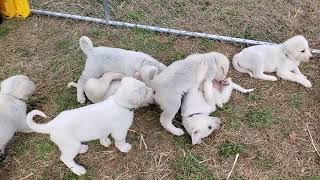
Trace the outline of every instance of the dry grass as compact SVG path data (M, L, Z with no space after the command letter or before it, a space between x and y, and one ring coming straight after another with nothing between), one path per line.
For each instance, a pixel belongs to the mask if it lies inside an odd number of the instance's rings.
M130 154L122 154L113 146L106 149L96 141L88 143L90 147L88 153L78 156L76 160L87 168L88 174L81 179L225 179L231 168L236 155L239 151L240 155L232 175L232 179L320 179L319 159L309 139L305 124L308 124L315 142L320 143L319 133L320 73L319 58L315 58L310 63L302 65L302 70L311 80L315 87L308 89L287 81L268 82L251 79L247 75L236 73L232 68L230 75L234 81L248 88L255 87L256 91L249 95L234 93L229 103L214 114L223 118L223 127L205 140L205 144L198 146L191 146L189 136L175 137L164 130L158 122L160 111L155 105L137 110L132 130L129 134L128 141L134 145ZM137 30L117 29L110 27L75 21L37 16L33 16L24 21L14 20L5 22L0 28L0 80L20 72L31 77L38 84L37 92L30 101L31 108L41 109L52 118L63 110L78 107L75 97L75 91L66 88L67 82L78 79L85 59L78 46L79 36L86 35L92 38L95 44L141 51L145 52L168 64L189 54L197 52L219 51L231 57L242 47L200 39L177 37ZM320 27L316 24L319 13L320 2L316 1L260 1L246 0L247 4L236 0L220 2L202 1L169 1L148 1L111 1L119 4L114 11L119 13L116 18L140 22L163 23L184 29L197 30L277 41L285 39L289 36L299 33L306 35L314 48L320 48L319 39ZM6 160L0 164L0 179L18 179L28 176L29 179L77 179L59 160L59 151L46 135L17 133L9 145ZM140 13L134 13L127 19L122 12L137 12L138 4L141 9L148 8L155 11L145 11L144 18L139 19ZM39 6L57 7L62 6L69 7L68 3L49 5L58 2L41 0ZM141 134L144 138L148 149L140 144ZM167 16L173 21L164 21L162 16ZM77 1L85 9L87 4ZM95 8L84 12L94 12ZM186 17L185 12L192 14ZM156 9L162 3L163 7ZM248 14L244 9L249 9ZM163 15L157 16L151 13Z

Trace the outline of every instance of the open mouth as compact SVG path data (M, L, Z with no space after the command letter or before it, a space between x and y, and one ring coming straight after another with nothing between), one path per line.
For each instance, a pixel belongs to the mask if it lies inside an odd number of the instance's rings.
M221 93L224 87L229 85L229 83L225 80L223 80L219 81L215 79L211 82L213 83L213 88L215 88L219 90Z

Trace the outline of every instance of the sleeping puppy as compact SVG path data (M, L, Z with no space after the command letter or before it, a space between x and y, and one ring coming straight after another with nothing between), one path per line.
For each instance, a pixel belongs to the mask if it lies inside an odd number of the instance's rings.
M84 86L88 79L93 78L98 78L107 72L115 72L124 74L126 76L130 76L143 75L142 71L146 69L152 68L156 69L155 73L159 73L166 68L166 66L147 54L140 52L126 50L117 48L101 47L93 47L93 43L88 37L82 36L79 41L81 50L86 54L87 58L86 62L85 67L79 80L77 84L77 99L79 103L84 103L86 99L84 92ZM142 81L143 80L148 78L141 77Z
M312 57L307 40L303 36L299 35L291 38L287 40L283 43L278 45L260 45L249 47L243 50L237 54L233 57L233 65L236 70L243 73L248 73L252 77L259 79L272 81L276 81L278 79L273 76L264 74L264 72L275 72L280 78L301 84L306 87L310 88L312 86L310 81L301 73L298 67L301 62L308 62L311 57Z
M27 98L34 93L36 87L34 83L28 79L28 77L21 75L16 75L5 80L1 82L0 99L0 157L5 153L5 147L8 142L13 136L15 132L31 132L25 121L27 108L26 107L26 103L22 101L29 99Z
M50 134L50 139L58 146L61 153L60 159L72 172L78 175L82 175L86 173L85 168L77 164L74 160L75 156L79 153L84 153L88 150L88 146L81 143L93 140L99 139L101 145L107 147L111 144L111 140L107 137L111 135L115 141L115 146L122 152L126 153L131 149L131 145L126 141L127 132L132 123L134 114L133 109L137 108L149 101L153 98L153 90L149 88L142 82L130 77L122 78L120 86L116 93L104 101L102 102L75 109L62 112L55 118L51 121L45 124L38 124L33 121L33 116L38 115L44 117L46 117L43 112L36 110L30 112L27 116L27 123L30 128L36 132L41 133Z
M190 55L182 60L176 61L169 66L152 80L151 79L150 86L155 92L155 102L160 105L160 106L163 111L160 117L160 122L163 127L170 132L175 135L181 136L184 133L182 129L175 127L172 123L173 118L180 108L182 96L195 86L197 84L198 74L205 70L202 66L207 66L207 70L203 78L210 81L215 80L219 81L224 80L228 71L229 67L229 62L226 56L222 54L215 52L210 53L202 54L196 54Z
M88 99L93 103L97 103L103 101L116 92L120 85L121 79L124 75L124 74L112 72L109 72L104 74L101 78L91 78L86 82L84 87L84 91ZM153 75L157 74L157 69L151 66L146 66L141 72L136 74L135 77L140 80L144 82L148 82L153 79ZM79 88L78 87L78 86L75 82L71 82L68 84L68 88L73 87ZM148 102L148 104L152 104L154 102Z
M230 98L232 90L235 89L243 93L248 93L253 91L255 89L245 89L230 80L232 79L228 77L224 85L219 82L213 81L204 81L203 89L199 88L193 88L187 93L185 95L182 102L181 109L182 123L188 133L191 137L193 145L200 144L202 139L210 135L214 130L219 128L221 121L218 117L211 117L210 114L216 110L216 106L222 107L224 103L228 102Z

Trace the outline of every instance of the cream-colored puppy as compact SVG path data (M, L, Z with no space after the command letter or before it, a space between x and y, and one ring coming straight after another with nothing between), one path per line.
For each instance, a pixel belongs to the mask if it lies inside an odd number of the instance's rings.
M92 42L87 36L82 36L79 41L80 47L84 54L85 53L87 57L85 67L82 73L80 78L77 83L77 101L80 103L85 103L86 99L84 92L84 86L88 79L93 78L97 78L101 77L104 73L111 72L115 72L125 74L123 75L133 77L141 74L141 80L148 84L148 81L144 80L149 78L143 78L143 71L147 71L150 69L156 69L155 73L159 73L166 68L166 66L149 55L141 52L131 51L123 49L118 48L102 47L94 47Z
M5 147L9 140L13 137L14 133L18 131L21 132L31 132L31 129L27 125L25 118L26 118L26 113L27 109L26 104L23 100L27 100L30 95L34 93L36 87L34 83L25 76L21 75L16 75L5 80L1 82L0 99L0 157L5 153Z
M95 103L103 101L116 92L120 85L121 78L124 77L124 74L112 72L109 72L104 74L101 78L91 78L86 82L84 87L84 91L88 99L93 103ZM140 80L144 82L150 82L150 80L152 80L154 75L158 74L157 69L151 66L146 66L141 72L136 74L135 77ZM73 87L79 88L78 87L78 86L75 82L71 82L68 84L68 88ZM148 102L148 104L152 104L154 102Z
M197 82L199 76L197 75L206 68L200 68L206 63L208 67L204 79L211 81L215 79L218 81L224 80L228 71L229 67L229 62L226 56L220 53L214 52L203 54L194 54L189 56L182 60L176 61L169 66L152 80L150 83L150 87L155 90L155 102L160 105L160 106L163 111L160 118L160 122L163 127L170 132L175 135L181 135L184 133L182 129L175 127L172 123L173 118L180 108L181 104L181 100L184 94L194 87Z
M210 114L216 110L216 106L221 107L223 106L223 104L228 102L230 98L233 88L243 93L248 93L253 91L255 89L245 89L240 86L232 81L231 78L227 78L224 86L220 82L212 81L204 81L203 89L199 88L193 88L187 93L185 95L182 102L181 109L182 123L192 140L192 144L200 144L202 139L210 135L214 130L219 128L221 121L218 117L211 117Z
M27 123L32 130L41 133L50 134L50 139L56 144L57 144L61 152L60 160L73 172L78 175L82 175L86 173L85 168L77 164L74 160L75 156L79 153L85 153L88 149L87 145L81 144L84 142L99 139L101 145L107 147L111 144L111 140L107 137L111 135L115 141L115 146L122 152L127 152L131 149L131 145L126 141L127 132L132 123L134 114L133 109L137 108L149 101L153 98L153 90L149 88L142 82L130 77L123 77L119 88L115 94L102 102L72 110L64 111L51 121L45 124L38 124L33 121L33 116L38 115L46 117L44 113L38 110L32 111L27 115Z
M301 73L298 67L301 62L308 62L312 56L307 40L303 36L299 35L291 38L287 40L283 43L278 45L260 45L249 47L243 50L239 53L233 57L233 65L236 70L243 73L248 73L252 77L259 79L266 80L275 81L278 79L273 76L264 74L264 72L276 72L277 76L285 80L299 83L308 88L312 86L310 81Z

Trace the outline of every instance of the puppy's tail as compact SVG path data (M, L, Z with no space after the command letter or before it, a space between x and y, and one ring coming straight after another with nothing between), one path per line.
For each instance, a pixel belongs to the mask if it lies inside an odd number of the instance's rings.
M44 113L38 110L34 110L28 113L26 118L27 124L29 127L31 129L36 132L40 133L49 134L51 131L51 127L49 123L42 124L38 124L33 121L33 117L37 115L45 118L47 116Z
M239 58L240 54L236 54L236 56L235 54L232 60L233 66L237 71L238 71L242 73L248 73L250 76L251 77L253 76L252 72L248 70L241 67L240 66L238 61L240 57Z
M77 86L78 88L77 83L73 82L69 82L71 83L68 83L67 87L69 88L73 87L77 88Z
M85 53L87 56L88 54L93 48L93 44L91 40L87 37L86 36L82 36L79 41L80 47L84 54Z
M254 89L246 89L237 84L233 82L231 82L232 87L236 90L242 93L248 93L254 91Z

